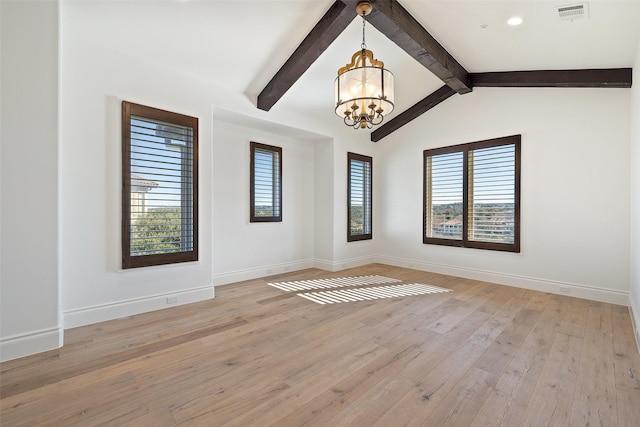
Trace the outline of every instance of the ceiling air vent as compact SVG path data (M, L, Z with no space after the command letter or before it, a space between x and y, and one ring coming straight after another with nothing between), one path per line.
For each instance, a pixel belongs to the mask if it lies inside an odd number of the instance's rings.
M565 21L572 21L578 19L583 19L588 17L588 7L587 3L580 3L582 4L577 4L557 7L558 16L560 20Z

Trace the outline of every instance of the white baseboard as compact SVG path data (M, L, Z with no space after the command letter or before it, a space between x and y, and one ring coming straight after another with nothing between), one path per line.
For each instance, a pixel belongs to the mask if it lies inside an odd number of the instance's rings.
M0 339L0 362L6 361L62 347L63 343L64 332L61 327L56 327L23 334L14 335Z
M63 312L65 329L91 324L114 319L171 307L205 300L214 298L214 287L210 285L202 287L170 293L161 294L100 305L67 311Z
M350 268L357 267L377 262L375 256L368 256L364 257L353 258L339 261L331 261L316 259L314 263L315 267L320 269L329 271L334 272Z
M288 263L276 264L258 267L249 269L233 271L214 275L213 278L213 282L214 286L222 285L260 278L288 272L316 267L313 259L307 259Z
M629 302L629 292L556 281L502 273L457 267L453 266L387 256L376 256L376 262L396 266L449 275L459 277L534 290L603 302L627 306Z
M631 320L635 338L639 353L640 353L640 312L639 307L636 306L635 301L631 294L629 296L629 308Z
M311 259L303 260L287 263L268 265L250 269L233 271L219 274L213 276L213 280L214 286L222 285L260 278L311 268L317 268L333 272L345 269L369 264L375 262L375 258L371 256L354 258L338 261L330 261L319 259Z

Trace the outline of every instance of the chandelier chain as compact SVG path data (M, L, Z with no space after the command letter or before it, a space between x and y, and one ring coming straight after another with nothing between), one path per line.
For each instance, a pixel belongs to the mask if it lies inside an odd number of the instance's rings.
M361 47L363 51L366 50L365 33L365 26L366 20L365 16L366 16L364 12L362 14L362 42Z

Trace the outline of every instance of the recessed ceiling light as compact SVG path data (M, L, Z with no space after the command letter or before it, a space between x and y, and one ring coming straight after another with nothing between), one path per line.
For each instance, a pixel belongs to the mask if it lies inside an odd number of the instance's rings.
M515 16L514 16L507 21L507 24L511 26L517 26L523 23L523 19L521 17Z

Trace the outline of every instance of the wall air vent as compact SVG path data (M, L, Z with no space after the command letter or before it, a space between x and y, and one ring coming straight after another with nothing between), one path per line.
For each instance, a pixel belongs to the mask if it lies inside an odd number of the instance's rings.
M583 19L588 17L588 3L582 3L578 4L556 7L559 19L563 21L573 21L579 19Z

